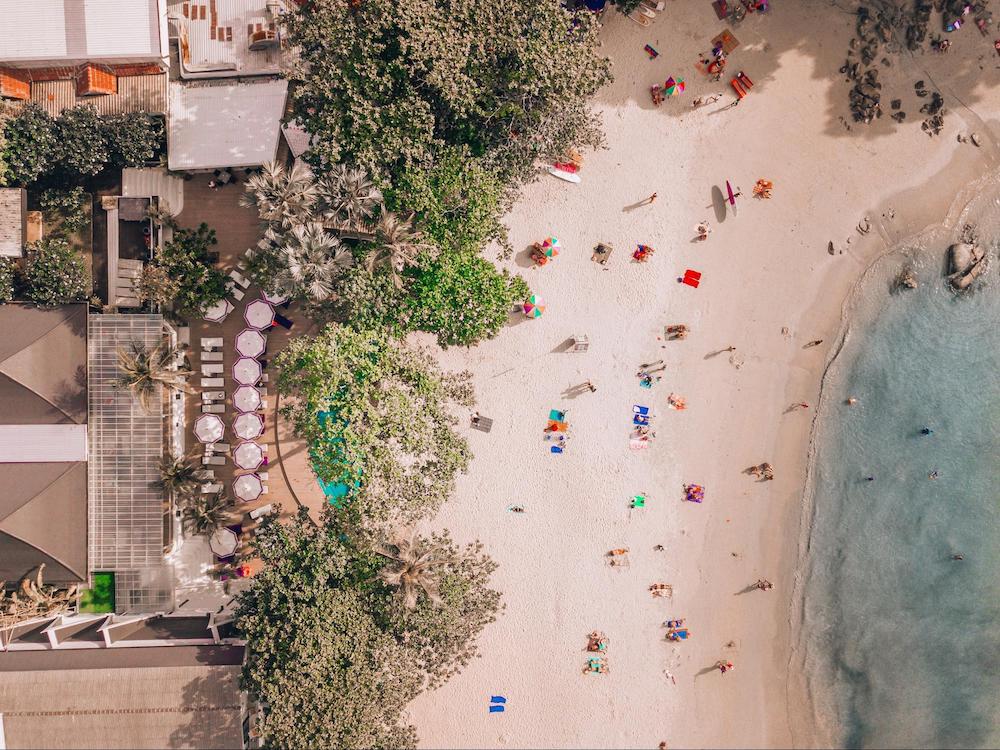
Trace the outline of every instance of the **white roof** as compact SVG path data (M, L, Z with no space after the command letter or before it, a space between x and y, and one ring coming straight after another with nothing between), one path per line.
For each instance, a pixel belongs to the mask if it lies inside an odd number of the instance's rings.
M0 425L0 462L7 463L64 462L76 462L87 461L87 425L71 424L32 424L30 425Z
M164 59L168 54L165 4L161 0L32 0L28 2L2 2L3 32L0 36L0 62L16 63L121 59Z
M271 161L276 157L281 121L285 109L287 80L272 80L266 82L219 85L187 85L177 82L170 83L168 141L169 169L176 171L255 166Z

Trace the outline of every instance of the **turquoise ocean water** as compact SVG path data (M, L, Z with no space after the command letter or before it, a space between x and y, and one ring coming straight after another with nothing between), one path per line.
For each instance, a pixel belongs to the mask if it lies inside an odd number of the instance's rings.
M935 229L880 260L866 275L850 314L850 332L825 381L823 403L815 439L811 489L812 514L805 560L800 642L815 716L836 745L847 747L1000 747L1000 273L996 257L1000 236L1000 207L994 196L981 196L966 218L979 224L981 238L994 258L984 286L966 295L952 294L942 276L945 249L958 238L955 230ZM920 289L890 293L893 279L903 265L913 265L920 279ZM859 400L855 407L844 404L851 395Z

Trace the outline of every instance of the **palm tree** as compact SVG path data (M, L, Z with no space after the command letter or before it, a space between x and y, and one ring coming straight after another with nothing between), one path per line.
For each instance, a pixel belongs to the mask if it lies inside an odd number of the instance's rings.
M190 497L183 510L184 519L190 529L197 534L211 534L222 525L229 504L224 491L216 492L218 493L199 495Z
M272 162L263 165L260 172L248 178L245 185L246 193L240 199L241 205L256 209L261 219L267 222L287 228L311 218L316 204L318 195L311 171L303 162L296 161L290 171L286 171L282 165Z
M313 302L320 302L333 296L335 280L353 264L353 257L348 249L342 245L339 239L327 233L319 222L313 222L296 226L283 236L272 238L277 246L280 269L273 281L274 291L290 296L305 296Z
M151 349L141 342L132 341L127 349L118 351L118 367L120 375L113 382L113 387L130 390L145 410L149 411L153 396L158 393L157 384L170 390L188 392L195 391L185 380L192 372L187 369L181 369L176 364L181 351L164 342Z
M325 221L345 221L351 226L355 226L360 222L373 217L383 204L383 195L371 180L367 172L362 168L356 168L338 164L333 167L328 175L318 182L318 192L323 204L322 216Z
M422 234L413 226L412 215L405 218L393 212L384 212L380 218L376 228L376 248L367 256L367 264L370 271L379 265L387 267L395 285L402 288L403 278L402 273L405 267L415 265L421 253L433 253L435 249L433 245L423 242Z
M397 530L391 542L377 546L374 551L391 561L377 573L379 578L389 586L398 587L397 595L406 609L414 609L421 591L435 604L442 602L439 590L439 577L442 567L450 561L450 557L438 546L416 535L415 531Z
M195 465L185 456L176 457L171 455L166 455L161 458L159 470L160 474L158 485L169 493L174 499L185 497L197 485L199 472Z

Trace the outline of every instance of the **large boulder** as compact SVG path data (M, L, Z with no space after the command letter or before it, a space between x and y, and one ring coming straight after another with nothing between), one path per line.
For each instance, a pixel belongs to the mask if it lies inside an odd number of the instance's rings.
M949 249L949 265L950 273L963 273L969 269L974 260L974 254L975 246L970 243L958 243L952 245Z
M980 246L969 243L956 243L949 248L949 257L950 271L949 280L953 287L960 290L967 289L986 269L986 254Z

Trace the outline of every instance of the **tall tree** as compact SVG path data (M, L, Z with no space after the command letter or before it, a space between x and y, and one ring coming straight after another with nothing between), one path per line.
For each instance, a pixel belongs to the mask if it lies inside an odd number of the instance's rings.
M158 391L158 386L171 390L183 392L193 392L193 388L186 382L192 371L180 367L176 364L180 350L163 343L151 348L140 342L132 341L127 347L118 351L118 366L119 374L114 383L114 387L130 391L144 409L149 410Z
M241 205L256 209L260 218L270 225L286 229L312 218L318 195L312 175L307 166L298 160L289 171L276 162L270 162L263 165L260 171L246 179L245 192L240 201Z
M271 233L266 235L272 242L271 250L276 256L276 269L266 289L294 298L304 297L312 302L321 302L333 296L337 279L353 265L353 256L338 238L326 232L322 224L318 222L297 225L284 234Z
M290 398L284 410L298 433L309 442L312 465L320 479L354 488L344 509L368 529L408 523L436 511L452 491L457 473L466 469L470 457L467 443L454 429L457 420L450 411L455 405L470 406L473 400L468 373L456 375L442 372L426 352L390 338L385 332L361 331L333 323L315 336L295 338L277 358L279 392Z
M403 217L391 212L385 212L380 218L376 228L375 246L365 260L370 271L379 267L385 267L397 288L403 287L403 272L407 267L415 266L422 256L434 256L437 251L436 247L424 241L421 232L414 227L412 217Z

